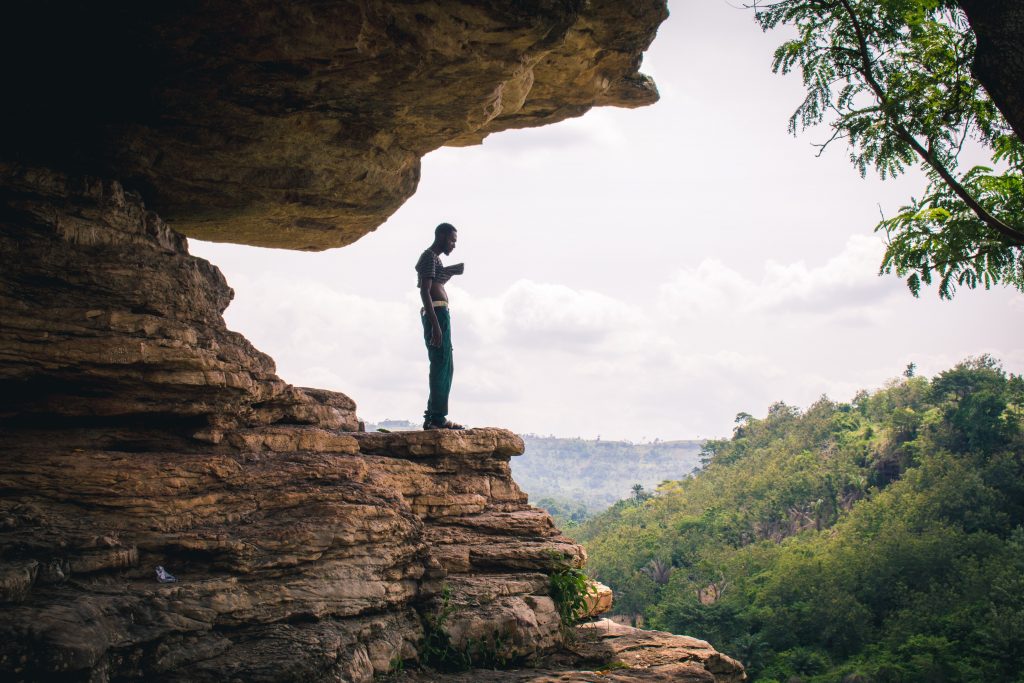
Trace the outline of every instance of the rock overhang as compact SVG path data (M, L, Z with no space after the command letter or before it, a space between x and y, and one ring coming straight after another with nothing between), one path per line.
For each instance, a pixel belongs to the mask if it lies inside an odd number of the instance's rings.
M0 155L14 160L121 180L176 230L199 239L314 251L349 244L382 224L417 189L421 156L439 147L476 144L495 131L544 125L580 115L594 106L643 106L658 100L654 82L639 72L641 58L667 14L666 0L532 0L517 2L486 0L275 2L271 0L207 0L177 3L107 3L100 7L44 1L3 10L9 106L0 140Z

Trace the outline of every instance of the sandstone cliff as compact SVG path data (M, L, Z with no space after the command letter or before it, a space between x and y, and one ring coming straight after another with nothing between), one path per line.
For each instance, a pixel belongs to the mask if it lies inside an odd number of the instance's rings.
M7 106L0 141L0 675L4 680L363 681L419 660L441 613L449 648L478 662L544 662L515 680L591 680L593 670L614 664L618 681L630 678L739 681L743 667L699 641L606 629L569 651L547 588L554 557L579 566L585 555L512 481L508 461L524 448L519 437L501 429L399 434L361 434L354 401L340 393L290 386L276 376L273 361L226 327L221 316L233 293L215 266L189 255L185 235L292 249L321 249L350 243L383 222L416 189L421 155L440 146L474 144L495 131L559 121L598 105L641 106L658 98L653 83L638 71L641 55L666 15L665 0L541 0L507 3L490 0L325 0L77 4L43 0L4 6L0 28ZM178 578L160 583L157 566Z
M443 626L453 648L476 659L511 662L548 655L563 642L557 612L547 590L553 556L578 565L585 561L582 548L561 535L545 512L530 506L510 475L509 458L523 452L522 439L501 429L383 434L358 432L354 403L342 394L291 387L275 376L272 361L226 328L220 315L232 295L216 267L187 254L185 241L119 185L7 164L0 167L4 191L0 222L0 386L3 398L0 422L0 672L5 680L365 681L419 658L426 621L446 601L452 612ZM661 652L659 664L722 681L742 680L742 667L703 645L649 642L643 648ZM602 654L565 659L562 668L621 660L615 646L602 646ZM179 578L173 583L157 582L158 565Z

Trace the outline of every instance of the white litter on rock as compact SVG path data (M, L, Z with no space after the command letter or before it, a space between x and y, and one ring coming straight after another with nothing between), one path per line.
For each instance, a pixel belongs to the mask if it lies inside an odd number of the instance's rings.
M179 580L177 578L165 570L164 566L156 566L155 570L158 581L162 583L167 583L176 582Z

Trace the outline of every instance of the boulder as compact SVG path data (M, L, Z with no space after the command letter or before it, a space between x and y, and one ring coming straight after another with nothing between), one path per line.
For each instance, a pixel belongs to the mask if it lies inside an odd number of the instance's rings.
M634 681L676 683L741 683L748 679L741 663L718 652L706 642L690 637L643 630L617 624L608 619L576 626L575 637L569 645L537 661L531 667L515 667L502 671L476 669L461 673L444 675L443 680L453 683L629 683ZM403 683L425 683L438 680L438 673L411 671L394 679Z
M581 619L593 618L610 611L613 607L614 595L611 588L599 582L590 580L588 584L592 592L587 595L585 607L579 617Z

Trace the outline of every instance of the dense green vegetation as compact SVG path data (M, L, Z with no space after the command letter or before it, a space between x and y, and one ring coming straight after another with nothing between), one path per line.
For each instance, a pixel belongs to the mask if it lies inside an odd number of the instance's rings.
M1006 374L992 358L969 360L931 379L908 375L874 394L860 393L848 405L823 398L802 412L779 402L760 420L741 413L732 438L705 443L704 467L695 477L663 484L653 498L622 501L573 532L590 552L590 573L616 590L616 611L643 619L646 626L699 636L745 662L756 681L813 682L1024 681L1024 379Z
M563 528L571 527L618 501L631 495L630 487L637 483L646 489L652 489L663 481L679 479L689 474L699 463L701 445L699 441L660 441L640 443L562 438L525 435L526 452L511 461L515 481L529 494L532 503L549 511Z
M872 168L885 178L917 165L928 174L930 182L921 199L914 199L897 214L876 226L889 240L881 271L902 275L916 297L922 285L937 281L939 296L951 299L958 285L972 288L1002 283L1024 290L1024 146L971 72L977 42L964 13L953 0L782 0L752 4L762 28L790 27L797 35L777 48L773 68L780 72L801 71L807 95L789 123L792 133L824 123L831 128L831 136L819 146L823 149L837 139L848 142L851 160L863 175ZM992 159L991 164L958 171L961 154L968 139Z

